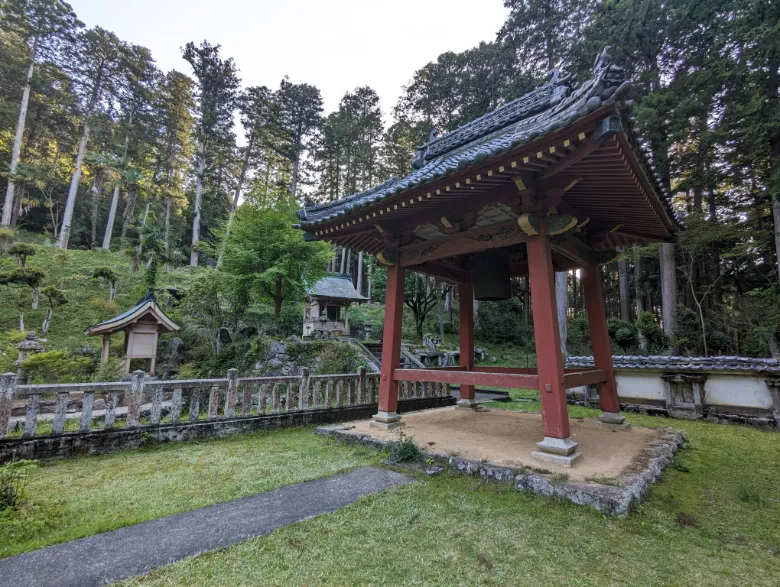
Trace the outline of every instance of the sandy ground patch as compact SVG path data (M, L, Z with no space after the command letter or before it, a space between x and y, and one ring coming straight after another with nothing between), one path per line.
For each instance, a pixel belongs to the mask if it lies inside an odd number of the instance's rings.
M550 463L538 461L530 455L537 448L535 443L543 439L541 415L528 413L500 410L473 411L447 407L403 414L404 433L414 438L414 442L422 449L452 455L475 461L483 460L495 465L519 468L523 466L541 468L568 474L572 480L582 480L589 476L619 477L639 461L643 450L659 436L658 430L634 426L627 430L615 431L601 426L594 420L570 419L571 439L580 443L578 450L584 454L571 468L557 467ZM386 431L371 427L369 419L348 423L344 426L354 426L354 432L385 440L397 440L398 430Z

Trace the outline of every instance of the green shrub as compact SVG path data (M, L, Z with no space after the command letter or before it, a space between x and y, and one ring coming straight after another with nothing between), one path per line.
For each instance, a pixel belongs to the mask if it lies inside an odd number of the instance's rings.
M42 383L84 382L93 368L93 361L85 357L75 357L64 351L56 350L33 354L22 362L22 368L26 371L33 382Z
M654 314L649 311L645 311L639 313L635 322L635 326L638 332L644 336L648 343L649 350L653 354L658 354L663 352L669 347L669 340L667 336L659 325Z
M15 234L13 230L9 228L3 227L0 230L0 255L4 254L12 244L14 239Z
M98 366L93 377L93 381L98 382L111 382L123 380L125 361L118 357L109 357L106 362L101 362Z
M398 428L398 436L397 440L391 441L388 445L390 452L390 456L387 461L395 464L398 463L422 460L422 453L415 444L412 437L405 434L402 428Z
M26 497L26 483L29 476L29 472L38 465L38 461L26 460L17 460L15 459L0 467L0 514L7 510L17 508Z
M636 346L638 339L637 331L635 326L629 322L613 317L608 319L608 330L611 341L625 352Z

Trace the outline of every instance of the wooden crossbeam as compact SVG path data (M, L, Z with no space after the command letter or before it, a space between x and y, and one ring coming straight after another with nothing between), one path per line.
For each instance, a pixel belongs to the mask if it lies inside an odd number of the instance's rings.
M590 369L584 371L565 373L564 378L564 383L566 389L592 384L602 383L607 381L607 376L605 371L601 369Z
M418 381L464 385L474 385L497 386L518 389L539 389L539 379L537 375L530 375L503 373L490 373L471 371L439 370L426 369L394 369L392 375L393 381Z
M528 237L520 228L514 219L506 222L482 228L476 228L434 240L416 243L399 248L397 252L397 257L403 266L409 267L436 260L464 254L478 252L490 249L509 246L525 242Z

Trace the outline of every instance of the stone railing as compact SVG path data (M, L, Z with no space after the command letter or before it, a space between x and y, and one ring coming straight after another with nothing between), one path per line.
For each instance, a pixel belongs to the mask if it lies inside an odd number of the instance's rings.
M91 433L121 429L147 429L168 425L178 425L252 418L305 412L334 410L376 404L378 400L379 374L368 373L361 367L356 374L326 375L310 375L306 369L301 376L257 377L238 377L237 369L229 369L227 378L192 380L146 380L143 371L135 371L129 381L103 383L16 385L14 373L0 374L0 439L48 437L72 433ZM418 400L450 398L449 385L405 381L399 388L399 400Z

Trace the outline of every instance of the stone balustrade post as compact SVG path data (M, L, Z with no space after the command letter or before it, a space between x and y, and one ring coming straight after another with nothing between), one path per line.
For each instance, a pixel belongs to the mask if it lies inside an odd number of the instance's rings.
M127 412L127 427L130 428L138 427L143 400L144 384L145 374L143 370L137 370L132 373L131 379L130 396Z
M238 397L238 370L234 368L228 369L228 384L225 408L224 409L224 416L227 418L231 418L235 416L236 408Z
M23 437L31 437L36 435L37 427L37 420L40 402L40 393L30 393L27 398L27 406L23 431Z
M301 378L299 392L299 410L303 410L308 408L309 404L308 398L309 394L310 377L310 373L309 369L305 367L301 369Z
M362 404L366 403L367 394L366 393L366 369L363 365L358 368L359 386L357 403Z
M16 374L9 372L0 375L0 438L6 438L11 414L12 404L16 380Z

